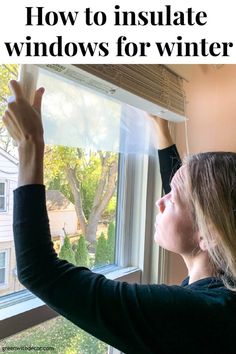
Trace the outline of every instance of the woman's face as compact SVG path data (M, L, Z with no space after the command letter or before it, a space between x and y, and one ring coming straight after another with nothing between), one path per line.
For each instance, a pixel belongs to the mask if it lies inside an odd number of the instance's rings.
M171 192L166 195L155 203L159 209L156 219L155 226L156 229L154 239L159 245L168 250L183 255L188 255L192 254L194 250L198 249L198 239L197 234L194 230L194 222L189 205L183 192L182 193L185 183L186 178L185 173L185 168L183 165L176 173L173 178L171 184Z

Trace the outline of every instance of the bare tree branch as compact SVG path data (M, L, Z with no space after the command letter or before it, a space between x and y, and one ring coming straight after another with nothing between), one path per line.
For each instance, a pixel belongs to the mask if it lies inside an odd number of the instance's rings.
M6 103L7 103L7 100L4 96L0 95L0 99Z

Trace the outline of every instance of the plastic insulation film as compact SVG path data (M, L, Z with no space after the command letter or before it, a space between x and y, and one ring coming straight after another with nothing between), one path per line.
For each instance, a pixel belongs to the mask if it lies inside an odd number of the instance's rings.
M104 86L103 92L96 90L88 88L75 77L64 77L58 69L58 73L31 65L23 65L21 72L20 79L23 88L27 98L32 102L32 92L34 92L35 88L44 87L45 91L43 99L42 112L45 140L47 144L68 146L94 150L155 155L157 146L157 138L155 134L155 124L153 120L146 112L113 98L111 93Z

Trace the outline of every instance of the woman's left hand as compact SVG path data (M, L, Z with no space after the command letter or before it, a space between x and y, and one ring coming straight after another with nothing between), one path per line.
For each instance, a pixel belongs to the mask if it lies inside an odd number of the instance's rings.
M18 186L22 186L30 184L43 184L43 168L44 146L43 129L41 115L41 107L42 97L44 92L43 88L36 90L33 104L32 107L25 98L19 83L13 79L10 83L10 87L15 99L15 100L9 103L3 117L3 121L10 135L17 142L19 153L19 163Z
M13 80L8 83L15 98L15 100L9 103L3 117L3 121L8 131L11 136L16 142L19 148L23 144L28 141L38 144L44 144L43 135L43 129L41 115L41 107L42 97L44 92L44 88L39 88L35 93L34 101L32 107L29 103L25 98L19 82Z

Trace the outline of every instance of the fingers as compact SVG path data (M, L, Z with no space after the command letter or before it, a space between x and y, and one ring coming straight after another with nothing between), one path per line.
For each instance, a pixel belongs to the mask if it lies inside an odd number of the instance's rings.
M24 98L24 94L22 89L19 83L15 80L11 80L9 83L10 88L14 96L16 101L20 99ZM35 93L34 99L33 106L40 114L41 110L41 107L42 97L45 90L41 87L42 88L37 89ZM9 103L13 102L12 98L10 98L9 101Z
M11 80L9 83L10 88L12 92L15 97L16 100L18 100L25 97L24 96L24 95L20 85L16 80Z
M42 98L45 90L43 89L45 88L38 88L40 89L36 90L34 98L33 106L39 113L41 112L41 108Z
M12 138L16 141L18 141L19 137L18 131L17 127L13 121L13 119L11 113L10 114L9 110L6 110L2 118L2 120L8 132Z

